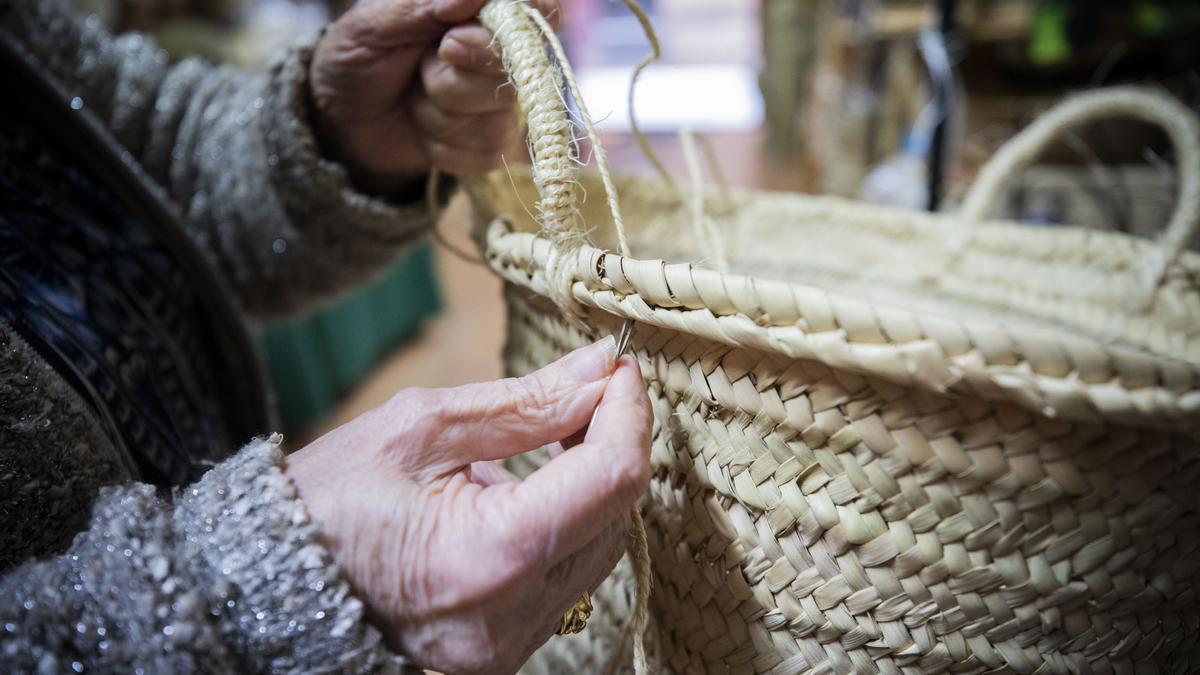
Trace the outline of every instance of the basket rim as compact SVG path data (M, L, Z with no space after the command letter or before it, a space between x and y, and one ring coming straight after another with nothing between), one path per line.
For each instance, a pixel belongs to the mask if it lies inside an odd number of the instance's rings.
M584 307L643 323L791 359L804 359L907 387L919 387L945 396L974 395L989 401L1007 401L1046 417L1094 423L1114 422L1167 430L1200 431L1200 364L1130 346L1108 343L1065 327L1054 330L984 319L965 319L890 306L813 285L699 268L692 264L625 257L585 244L574 255L575 280L571 295ZM553 243L535 233L516 231L504 215L490 219L476 207L482 251L490 267L507 281L544 296L551 291L543 272ZM897 339L885 329L886 341L860 339L842 323L866 317L880 325L905 326L907 339ZM812 330L811 317L833 318L833 330Z
M740 188L712 201L727 214L751 208L755 216L769 222L781 218L843 220L838 226L876 245L893 242L907 253L877 251L864 261L909 267L907 274L864 275L859 264L829 265L830 255L815 256L816 268L828 282L791 274L796 260L766 248L749 256L738 254L732 269L725 272L839 290L845 295L882 307L903 307L920 314L1033 324L1139 350L1176 361L1200 365L1200 325L1193 318L1200 309L1200 253L1185 249L1169 263L1157 242L1137 235L1070 225L1039 227L996 218L979 223L967 249L942 257L961 228L954 213L930 213L871 204L836 196ZM517 166L463 181L477 221L508 217L519 231L535 231L540 217L533 214L522 195L522 189L534 190L528 167ZM660 232L661 217L681 208L679 201L658 179L632 174L614 174L614 181L623 199L636 195L642 209L657 214L652 250L673 260L694 258L657 241L695 238L676 221ZM591 191L595 173L584 171L580 176L586 190ZM930 256L920 265L907 265L912 254ZM762 265L789 270L781 274L762 274ZM601 207L588 218L607 215ZM477 225L475 239L481 240L482 232Z

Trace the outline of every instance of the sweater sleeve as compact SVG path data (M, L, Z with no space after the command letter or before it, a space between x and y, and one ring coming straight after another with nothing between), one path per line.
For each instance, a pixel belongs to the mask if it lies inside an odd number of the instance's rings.
M96 115L178 207L187 232L229 280L246 312L261 318L293 313L365 280L391 262L402 248L416 240L431 224L422 200L398 204L357 192L343 167L321 156L308 116L308 68L314 42L312 38L281 54L265 72L252 73L190 59L173 65L153 42L138 33L112 37L95 17L76 17L63 0L0 0L0 31L29 54L87 110Z
M363 620L364 607L338 573L283 470L278 436L253 442L168 501L144 483L105 488L95 504L89 528L78 535L67 553L49 559L29 562L0 578L0 660L13 672L115 671L134 672L407 672L410 668L386 650L378 632Z

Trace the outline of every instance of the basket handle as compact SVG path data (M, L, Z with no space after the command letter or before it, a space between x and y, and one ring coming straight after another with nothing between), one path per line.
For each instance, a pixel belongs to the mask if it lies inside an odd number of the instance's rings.
M532 177L539 196L537 205L542 227L553 233L567 233L583 230L577 208L579 196L578 169L571 155L573 140L572 129L561 90L560 70L550 61L542 31L529 13L538 11L525 3L513 0L489 0L480 11L480 19L483 25L492 31L501 49L501 58L517 94L518 103L527 124L532 164Z
M571 155L573 141L572 126L562 91L563 82L574 98L582 125L590 141L597 172L601 179L621 254L629 258L631 253L620 210L617 191L607 164L606 153L563 48L550 24L527 0L489 0L480 11L480 20L495 36L501 48L501 58L516 91L519 106L526 119L532 159L532 177L539 196L538 208L543 230L555 246L547 268L555 267L557 259L563 258L586 239L586 228L579 214L578 204L580 200L579 169ZM655 51L635 69L634 79L658 54L658 48L648 18L635 0L623 0L648 32ZM560 305L565 311L569 304L570 275L564 268L558 279ZM547 52L553 52L553 62Z
M1031 163L1069 128L1103 118L1118 117L1136 118L1163 128L1175 150L1179 177L1179 193L1174 212L1156 244L1160 252L1152 267L1153 286L1157 287L1166 268L1176 260L1200 225L1200 125L1192 111L1171 96L1151 89L1130 86L1103 89L1072 96L1049 110L1001 147L983 167L966 197L960 211L967 233L953 246L956 253L965 247L978 223L983 219L1007 180Z
M543 231L560 255L585 238L587 229L580 218L577 206L582 188L578 184L579 169L571 154L574 139L570 117L562 91L564 85L574 98L582 125L591 143L596 169L603 185L621 256L630 257L631 252L620 209L617 190L607 165L606 153L563 48L553 29L542 14L526 0L489 0L480 10L480 22L493 33L501 49L501 58L517 93L518 103L527 124L532 162L532 178L539 195L538 210ZM652 50L634 69L628 92L629 113L633 134L642 150L671 190L682 198L679 188L649 145L638 125L633 103L634 88L644 70L661 56L660 45L649 18L637 0L621 0L640 23Z

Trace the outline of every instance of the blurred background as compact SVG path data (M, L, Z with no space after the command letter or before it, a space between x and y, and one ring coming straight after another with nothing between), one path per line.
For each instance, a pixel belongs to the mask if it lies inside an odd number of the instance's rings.
M1166 89L1194 109L1200 109L1200 3L1195 0L642 0L661 42L662 58L640 79L635 102L639 124L672 176L687 177L680 131L700 136L705 180L735 187L833 194L915 209L951 209L984 161L1006 140L1067 92L1120 83L1151 83ZM499 377L504 328L499 282L489 271L429 242L408 253L375 283L311 317L263 327L262 340L286 430L302 440L370 408L405 386L445 386ZM1174 202L1175 177L1170 150L1160 131L1130 121L1096 123L1074 134L1006 189L1003 215L1027 223L1065 223L1150 235L1161 229ZM151 32L174 58L195 56L262 69L274 52L303 35L314 33L351 0L75 0L115 29ZM561 35L590 111L599 124L612 167L628 174L653 172L631 134L626 96L632 69L650 50L637 20L620 0L565 0ZM469 251L467 205L457 197L444 214L439 229L450 242Z

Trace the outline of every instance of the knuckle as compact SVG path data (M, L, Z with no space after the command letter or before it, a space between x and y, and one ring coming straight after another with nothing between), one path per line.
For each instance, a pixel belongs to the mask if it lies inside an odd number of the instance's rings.
M446 423L471 422L491 425L507 416L516 406L508 389L508 384L503 382L500 392L490 385L468 385L455 391L453 404L457 412L453 419L442 420Z
M422 130L434 137L440 134L442 128L446 123L445 116L430 97L422 97L411 106L411 112L416 123Z
M646 395L645 390L637 389L630 394L628 409L630 413L630 425L641 432L644 442L648 443L654 424L654 415L652 406Z
M413 109L414 118L424 129L428 133L436 137L441 135L444 129L450 121L432 92L427 92L427 96L422 97L419 102Z
M446 103L456 103L469 88L468 81L452 66L439 62L437 66L432 66L426 71L424 84L429 95L433 98Z
M389 407L393 413L393 417L401 420L407 430L407 434L419 442L426 442L449 424L449 416L443 391L438 389L410 388L397 393L389 402Z
M539 378L529 376L507 380L507 388L514 408L513 412L522 417L531 416L549 407L554 398L553 393Z
M318 46L324 49L323 56L327 55L335 63L341 66L353 67L368 64L377 55L374 46L380 43L382 36L376 22L370 20L359 12L350 11L332 24Z
M439 164L450 165L453 158L453 154L450 148L443 141L439 139L436 131L431 131L431 137L425 140L425 146L427 151L432 158L438 161Z

